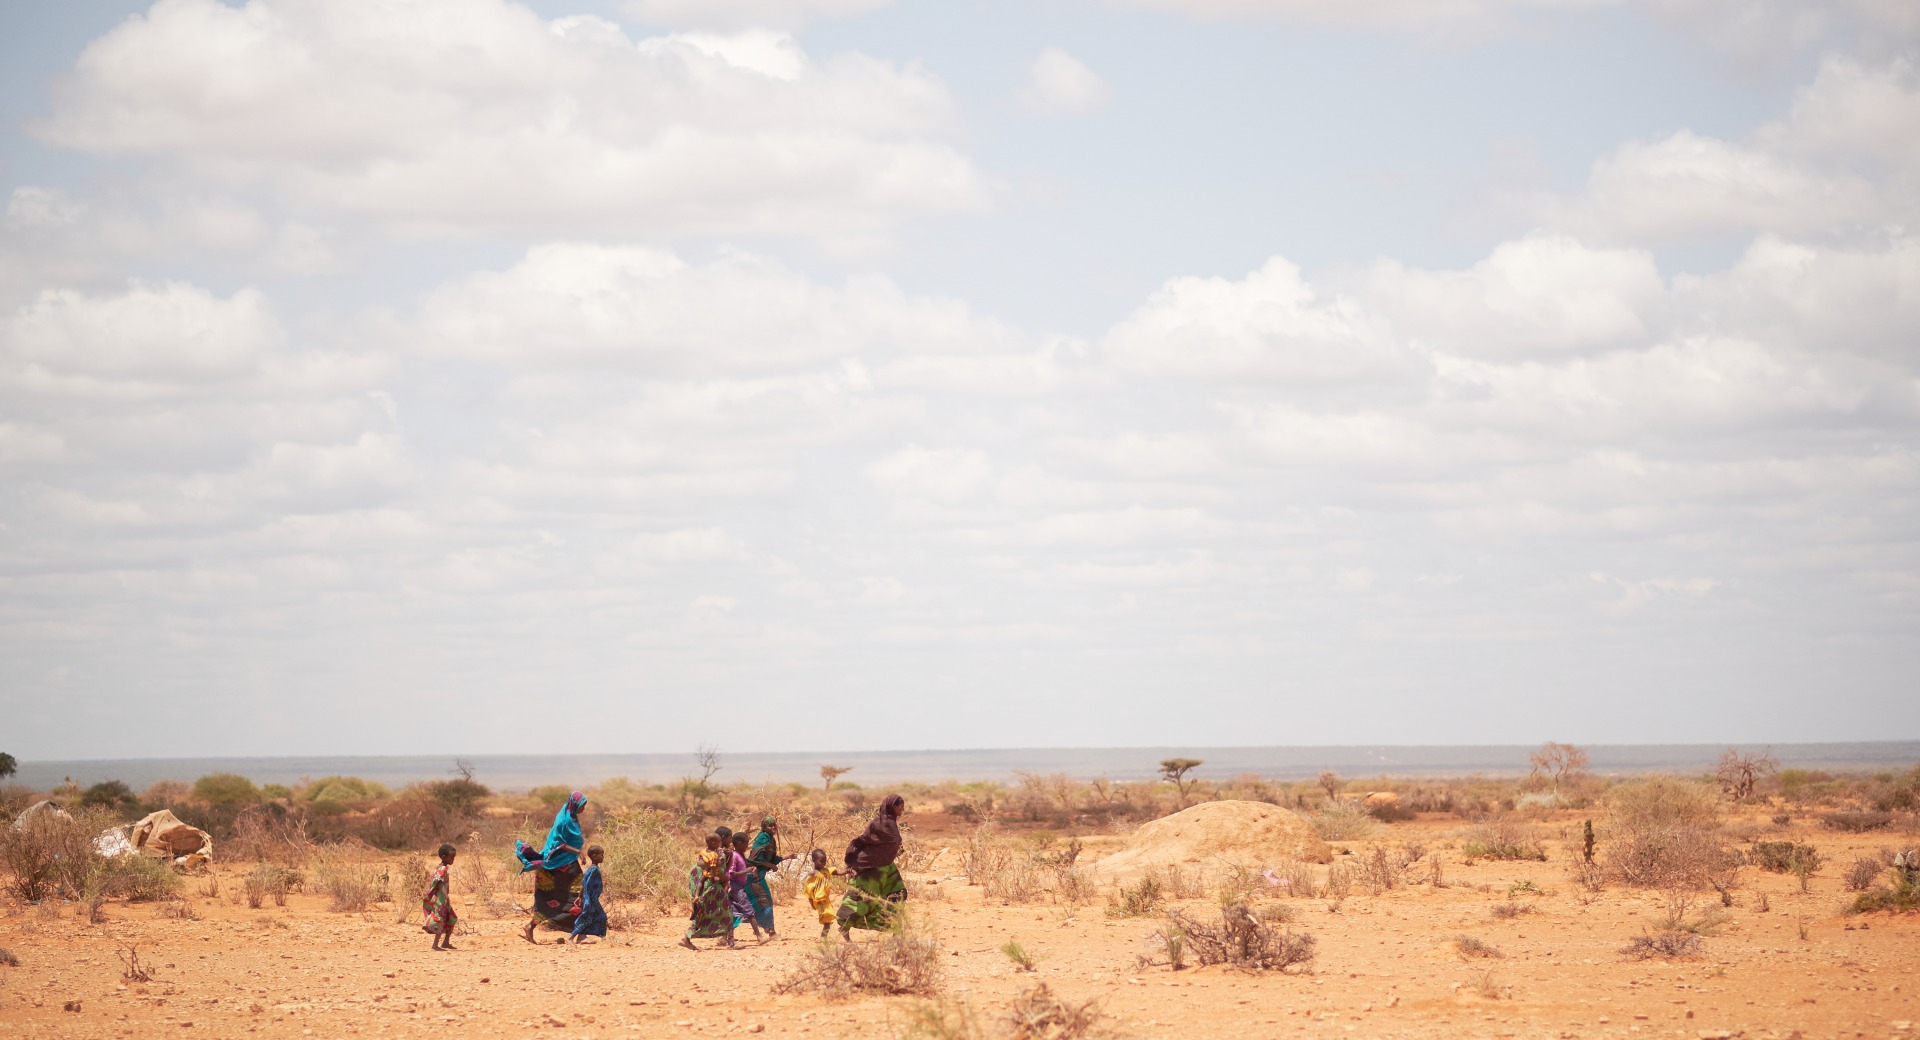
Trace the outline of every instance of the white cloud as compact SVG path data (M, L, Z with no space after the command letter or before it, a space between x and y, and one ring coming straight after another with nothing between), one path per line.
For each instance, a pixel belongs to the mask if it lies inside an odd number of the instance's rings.
M628 551L646 560L674 563L697 563L727 560L740 554L740 546L721 528L703 527L635 534L627 543Z
M867 466L867 475L878 485L897 494L916 495L943 502L957 502L974 496L991 482L994 471L991 461L984 453L969 449L928 449L916 444L910 445Z
M282 332L263 294L249 287L224 300L198 287L175 281L154 285L136 284L123 293L93 297L71 290L47 290L0 323L0 358L13 372L14 387L34 386L82 394L159 392L170 386L236 378L256 372L282 341Z
M1110 85L1081 61L1061 48L1050 46L1041 52L1029 67L1027 80L1020 93L1021 102L1031 110L1046 115L1078 115L1092 112L1106 105L1113 95Z
M620 0L619 10L646 23L674 28L723 29L773 28L792 30L816 19L850 17L891 6L894 0Z
M1542 213L1556 225L1590 235L1618 240L1659 242L1761 231L1798 234L1885 220L1888 211L1874 185L1867 178L1843 169L1827 172L1763 149L1680 131L1655 142L1629 142L1595 163L1583 196L1542 207Z
M150 156L226 185L267 187L295 205L465 234L570 227L603 231L794 232L846 237L883 232L904 214L976 210L988 202L985 183L966 158L942 141L954 120L945 86L925 72L854 53L813 61L788 38L753 31L732 39L706 35L627 39L613 23L581 17L545 22L522 6L490 0L252 0L237 9L209 0L166 0L89 44L36 133L50 143L100 154Z
M507 271L475 273L430 292L406 336L431 354L543 368L592 365L660 374L708 373L789 368L884 348L891 351L966 352L1003 345L1008 333L954 301L908 296L885 277L855 276L838 287L823 285L762 257L731 250L704 264L690 264L671 252L657 248L560 243L536 246Z
M1199 379L1262 379L1293 382L1342 382L1402 379L1419 372L1422 361L1392 337L1384 321L1348 297L1321 298L1291 262L1277 256L1239 282L1218 278L1181 277L1169 280L1107 335L1102 346L1112 361L1137 374Z
M1500 245L1486 258L1465 271L1426 271L1389 261L1378 262L1364 280L1366 300L1391 318L1399 333L1458 354L1508 356L1555 353L1637 341L1649 334L1664 302L1665 290L1651 254L1638 250L1593 249L1566 235L1535 235Z

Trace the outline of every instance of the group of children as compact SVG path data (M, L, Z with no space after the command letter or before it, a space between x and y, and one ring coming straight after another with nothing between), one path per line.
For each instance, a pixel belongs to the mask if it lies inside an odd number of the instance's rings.
M769 840L749 858L748 834L722 828L706 836L706 846L689 880L693 899L692 921L680 944L692 950L694 938L722 938L724 948L738 947L732 932L743 922L751 924L755 935L762 943L775 939L771 896L764 874L784 860ZM458 851L453 844L442 844L437 851L440 864L432 873L422 897L423 929L433 937L433 950L453 950L451 939L459 919L451 903L450 870ZM580 897L572 908L574 926L569 938L577 944L589 937L605 938L608 920L602 900L604 848L592 844L585 849L589 863L582 875ZM836 918L832 905L831 875L825 851L815 848L809 857L814 870L804 883L804 892L821 925L821 937L826 937ZM763 824L763 837L773 834L772 820Z
M451 940L459 917L451 905L450 870L458 851L451 843L443 843L437 851L440 864L431 874L422 898L423 930L433 937L433 950L453 950ZM602 902L604 880L601 868L605 853L597 843L584 850L590 862L582 875L580 897L571 909L574 918L574 926L569 938L577 944L589 937L605 938L609 920Z

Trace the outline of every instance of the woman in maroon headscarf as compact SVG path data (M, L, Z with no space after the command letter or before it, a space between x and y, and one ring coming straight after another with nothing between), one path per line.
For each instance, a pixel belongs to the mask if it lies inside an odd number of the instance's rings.
M894 793L885 799L879 811L864 831L848 844L844 860L850 880L848 891L837 913L837 919L843 938L850 939L850 928L884 930L890 927L907 892L895 861L903 845L898 820L907 807L904 798Z

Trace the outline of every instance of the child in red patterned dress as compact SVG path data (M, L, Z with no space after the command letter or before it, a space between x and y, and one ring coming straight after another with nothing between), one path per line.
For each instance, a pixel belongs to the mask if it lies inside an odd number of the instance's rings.
M422 905L425 931L434 936L433 950L452 950L451 938L457 923L457 916L451 904L450 893L450 868L454 861L457 851L452 844L442 844L437 851L441 864L430 876L429 884L423 894Z

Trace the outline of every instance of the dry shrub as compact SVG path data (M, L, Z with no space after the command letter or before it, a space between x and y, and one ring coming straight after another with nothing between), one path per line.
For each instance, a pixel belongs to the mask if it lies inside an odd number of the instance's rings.
M1764 870L1775 873L1816 874L1824 859L1814 846L1790 841L1755 842L1752 852L1752 861Z
M1504 958L1504 953L1497 948L1473 936L1462 934L1455 936L1454 945L1460 955L1471 958Z
M1718 830L1719 802L1712 788L1661 776L1618 784L1609 794L1613 836L1606 849L1605 864L1610 874L1627 884L1640 887L1725 888L1729 883L1738 858L1722 843Z
M267 895L266 883L259 869L248 874L243 880L243 887L246 904L249 909L261 909L264 905Z
M279 805L270 803L250 807L240 812L233 823L233 836L221 845L222 857L239 860L247 859L297 868L305 865L311 853L313 845L304 816L289 813Z
M1372 836L1379 827L1379 821L1369 815L1355 802L1335 799L1329 802L1321 811L1310 815L1309 821L1322 840L1360 840Z
M1530 904L1518 903L1511 900L1498 904L1491 908L1490 914L1494 919L1506 920L1534 912L1535 908Z
M93 838L113 822L111 816L98 810L85 810L73 816L61 810L45 809L17 818L0 829L0 860L12 876L7 889L26 902L38 902L57 895L79 898L100 857L93 847Z
M339 912L364 912L375 903L389 901L391 880L387 870L378 864L353 857L348 851L342 850L316 856L316 879L321 893L329 897L332 910Z
M1295 857L1285 856L1266 872L1279 882L1278 887L1287 895L1300 898L1312 898L1316 891L1314 871L1309 863Z
M17 967L21 964L18 958L11 950L4 948L0 948L0 966Z
M1344 863L1336 862L1328 868L1327 882L1322 891L1323 895L1337 903L1344 900L1350 895L1355 870Z
M169 863L159 858L136 854L103 859L96 868L92 883L98 895L104 898L120 898L132 902L146 902L175 898L181 886L181 878Z
M1046 898L1072 906L1090 901L1096 892L1092 880L1076 864L1083 845L1075 837L1062 846L1049 836L1015 840L984 824L970 835L963 852L963 867L970 885L984 886L987 897L1009 903L1027 903Z
M1867 891L1886 869L1881 859L1870 857L1857 858L1844 877L1846 891L1861 892Z
M1892 812L1836 812L1822 815L1821 820L1824 826L1832 830L1850 833L1861 833L1892 828L1895 818Z
M402 858L398 868L398 877L394 880L398 895L395 900L397 915L397 923L409 923L420 911L415 902L424 893L432 872L424 860L415 856L407 856Z
M459 836L459 821L438 802L424 797L405 797L383 803L376 807L368 818L357 821L353 829L355 836L376 848L392 851L426 849Z
M1392 889L1400 880L1406 864L1402 861L1390 857L1384 848L1375 847L1370 854L1363 858L1359 870L1359 882L1369 895L1377 896Z
M1883 911L1909 913L1920 911L1920 884L1903 878L1899 883L1890 889L1879 889L1860 894L1846 911L1853 914Z
M1691 958L1699 955L1702 948L1701 936L1693 932L1681 930L1662 930L1657 932L1635 936L1628 945L1618 952L1634 960L1644 960L1657 957L1666 959Z
M189 921L197 921L202 918L185 899L177 899L161 903L158 909L159 916L169 919Z
M1078 1040L1092 1036L1101 1017L1096 998L1077 1004L1058 998L1043 981L1018 996L1010 1007L1006 1017L1008 1040Z
M909 995L932 996L938 991L940 979L940 951L935 937L916 922L910 913L903 912L894 918L896 924L872 941L844 942L821 940L803 955L792 972L774 985L775 994L815 993L833 1000L862 994Z
M1110 898L1106 913L1108 917L1127 918L1146 916L1157 911L1164 896L1164 889L1156 873L1149 872L1131 886L1120 886Z
M1245 903L1236 903L1222 908L1219 925L1208 924L1175 910L1168 917L1182 935L1186 946L1203 965L1219 964L1248 971L1279 970L1311 961L1315 953L1315 938L1309 933L1292 931L1283 927L1278 931Z
M1460 852L1469 859L1488 859L1506 861L1546 861L1547 855L1533 828L1509 816L1502 815L1488 820L1468 829Z

